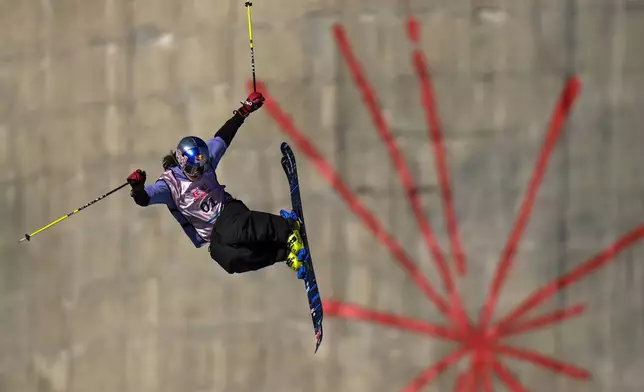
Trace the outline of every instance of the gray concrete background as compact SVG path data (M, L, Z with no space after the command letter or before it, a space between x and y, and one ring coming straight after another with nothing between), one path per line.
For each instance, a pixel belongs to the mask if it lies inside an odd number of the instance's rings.
M245 96L249 70L245 9L241 0L1 0L0 5L0 184L0 391L15 392L396 391L451 348L448 344L387 328L328 318L325 343L317 355L312 355L313 341L301 284L282 266L232 277L211 262L206 250L194 250L163 207L139 209L123 191L22 245L15 242L22 236L121 183L133 168L145 168L153 179L160 171L160 159L184 134L211 135ZM430 59L443 123L463 241L471 271L459 285L470 314L476 317L532 170L553 106L567 76L578 73L584 87L565 134L555 151L496 315L505 313L533 290L574 267L644 221L644 134L641 128L644 123L644 2L639 0L544 0L304 1L258 0L253 7L257 73L301 129L312 139L438 286L438 281L385 150L337 52L329 27L335 22L343 23L419 183L425 189L422 198L446 252L448 248L432 155L405 36L405 19L412 14L423 23L423 46ZM640 391L644 389L644 268L641 263L644 247L636 244L611 264L548 302L543 311L583 302L589 307L582 317L512 340L518 344L584 367L593 373L592 381L575 381L525 363L505 362L530 391ZM304 202L323 295L437 322L442 318L302 156L301 171ZM276 212L289 204L279 160L279 144L286 138L264 110L247 121L220 166L220 180L253 208ZM424 390L451 391L457 371L453 368Z

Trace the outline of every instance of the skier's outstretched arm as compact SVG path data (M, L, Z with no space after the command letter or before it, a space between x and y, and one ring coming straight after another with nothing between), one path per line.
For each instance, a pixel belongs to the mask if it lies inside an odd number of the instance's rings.
M238 130L250 114L260 108L263 104L265 99L261 93L254 92L250 94L239 109L234 111L234 115L215 133L214 137L207 142L212 160L213 167L216 167L226 150L230 145Z
M160 180L153 184L145 186L146 176L145 171L138 169L127 177L128 182L131 186L131 192L130 194L136 204L144 207L149 205L158 204L162 204L169 205L173 203L170 189L164 181Z

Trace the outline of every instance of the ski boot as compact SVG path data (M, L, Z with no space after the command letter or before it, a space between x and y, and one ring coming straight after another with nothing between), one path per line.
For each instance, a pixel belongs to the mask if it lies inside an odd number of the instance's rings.
M289 222L289 225L292 231L287 240L287 247L289 253L286 259L286 264L297 273L298 279L304 279L306 272L306 266L304 265L308 259L308 254L301 236L300 231L301 226L298 218L295 212L288 212L284 210L281 210L280 215Z

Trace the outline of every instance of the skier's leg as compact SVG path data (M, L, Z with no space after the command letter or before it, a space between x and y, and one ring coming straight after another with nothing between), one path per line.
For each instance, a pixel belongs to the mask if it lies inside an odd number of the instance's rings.
M217 237L219 243L235 248L254 248L260 244L273 244L281 251L286 251L286 264L296 271L301 271L303 264L306 260L301 252L304 246L299 230L300 226L297 218L294 214L283 211L281 216L259 211L251 211L239 199L229 203L224 209L214 225L213 236Z
M216 242L211 242L209 248L211 258L219 264L224 270L230 274L254 271L273 265L277 262L285 260L287 252L283 247L280 247L275 244L263 244L250 248L234 247Z
M238 200L234 200L226 206L215 223L214 231L218 232L222 243L229 245L247 245L261 243L269 243L286 244L293 229L293 223L281 216L259 211L252 211L242 202Z
M249 211L238 218L242 228L242 233L246 233L249 242L244 242L244 246L253 246L253 244L260 244L267 240L272 244L278 244L282 250L287 250L286 264L292 269L298 273L298 277L303 274L303 264L307 259L306 253L301 253L304 249L304 244L300 232L300 225L296 215L285 212L280 216L258 211Z

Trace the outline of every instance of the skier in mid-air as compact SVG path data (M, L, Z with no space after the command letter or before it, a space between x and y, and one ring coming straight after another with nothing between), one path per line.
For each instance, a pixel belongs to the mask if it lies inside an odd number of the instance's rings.
M295 213L282 210L280 215L251 210L240 200L233 198L218 181L215 170L238 130L249 115L263 106L264 98L261 93L253 92L242 105L224 125L206 142L195 136L183 137L175 150L161 159L164 171L155 183L145 186L146 172L138 168L126 178L131 187L131 195L136 204L142 206L165 204L196 247L201 247L208 243L210 256L226 271L231 274L257 270L283 261L302 278L305 272L306 253L300 231L300 222Z

